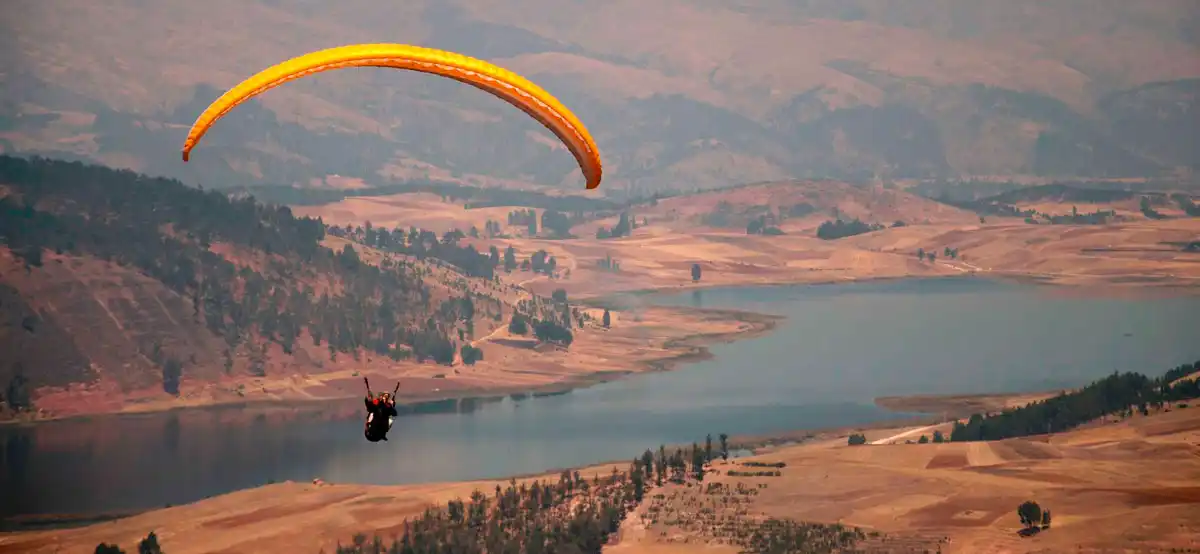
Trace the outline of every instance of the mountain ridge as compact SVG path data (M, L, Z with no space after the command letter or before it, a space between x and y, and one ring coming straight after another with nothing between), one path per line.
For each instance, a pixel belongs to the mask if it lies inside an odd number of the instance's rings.
M707 188L741 182L822 177L861 180L995 175L1188 178L1198 164L1191 124L1200 73L1200 11L1185 1L1166 0L1143 6L1063 0L992 5L974 0L927 0L904 5L878 0L734 3L674 0L649 5L623 1L589 6L532 0L417 2L388 7L358 0L331 7L270 1L190 5L176 0L151 4L122 0L104 8L19 0L3 16L6 66L0 145L6 152L72 154L96 161L212 186L298 184L336 174L379 185L443 172L475 184L528 184L546 188L577 188L583 183L572 161L537 124L480 91L430 76L383 70L340 71L314 75L270 92L228 114L197 149L195 162L180 165L176 149L192 120L221 90L273 63L318 48L358 42L406 42L459 51L520 71L561 99L589 126L605 158L608 188ZM94 33L100 25L141 30L136 36ZM1165 127L1161 112L1174 109L1190 115ZM220 25L221 33L192 33L198 21Z

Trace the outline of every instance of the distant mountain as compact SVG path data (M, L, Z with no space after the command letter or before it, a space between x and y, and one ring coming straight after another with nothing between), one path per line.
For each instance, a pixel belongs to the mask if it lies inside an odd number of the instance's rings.
M223 89L273 63L318 48L358 42L405 42L455 50L494 61L530 77L568 104L596 135L607 165L607 189L707 188L734 183L813 177L852 179L1018 174L1060 177L1138 177L1186 174L1200 167L1196 99L1200 81L1200 9L1193 0L1130 2L1119 0L688 0L581 2L554 0L417 0L395 3L344 0L334 4L269 0L156 1L122 0L91 4L56 0L10 0L0 18L0 58L4 63L0 101L0 150L70 155L213 187L266 184L330 187L328 176L357 178L376 186L417 179L518 187L583 187L571 156L524 114L481 92L450 80L391 70L348 70L318 75L273 90L221 120L185 165L177 157L187 126Z

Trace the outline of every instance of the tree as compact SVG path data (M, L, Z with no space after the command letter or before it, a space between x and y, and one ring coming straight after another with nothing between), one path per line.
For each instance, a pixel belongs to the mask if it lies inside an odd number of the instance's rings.
M339 261L346 270L351 271L356 271L361 263L356 251L350 244L345 244L339 256Z
M622 212L619 218L618 224L611 229L610 234L611 238L618 238L628 236L632 230L628 212Z
M609 310L606 308L603 313L602 320L602 325L606 328L610 328L611 324L611 316Z
M851 434L848 438L848 445L862 445L866 444L866 440L865 435L861 434Z
M921 435L918 441L919 444L926 444L930 442L930 441L929 437L923 434L924 435Z
M720 433L719 437L721 453L723 460L727 461L729 456L728 443L728 435L724 433Z
M103 543L98 544L93 554L126 554L118 545L105 543L101 542Z
M508 328L509 332L514 334L523 336L528 333L528 322L525 315L518 313L513 313Z
M1048 529L1051 525L1051 514L1050 510L1046 509L1042 511L1041 526L1044 529Z
M883 229L883 226L879 224L869 224L856 219L849 221L844 221L840 219L836 219L833 221L826 221L819 225L816 234L818 238L825 240L833 240Z
M545 210L542 216L542 228L548 231L554 236L558 238L569 238L572 225L570 220L566 215L554 210Z
M705 462L711 461L713 458L713 442L711 434L707 434L705 443L704 458Z
M174 396L178 396L179 392L179 388L182 371L182 362L172 357L167 357L162 366L162 383L164 391Z
M463 363L467 365L474 365L477 361L481 361L484 358L482 350L469 344L465 344L460 348L460 353Z
M539 341L557 344L564 346L569 346L573 341L573 335L569 329L555 322L548 320L543 320L537 322L534 326L534 334Z
M515 255L515 251L511 245L509 245L504 252L504 267L505 271L510 273L518 266Z
M765 217L758 217L760 218L752 219L748 224L746 230L746 234L762 234L763 230L765 226Z
M24 374L22 365L19 362L14 365L14 374L7 387L4 396L7 400L9 407L14 411L25 411L33 408L28 387L28 380Z
M702 271L700 266L698 263L694 263L691 269L691 275L693 282L697 282L701 279Z
M945 442L945 438L943 434L940 430L935 430L933 434L933 443L941 443Z
M23 259L27 270L32 267L42 267L43 263L42 247L37 245L31 245L23 249L14 250L14 254Z
M553 291L551 296L554 302L561 304L566 304L568 300L567 297L567 292L563 288L558 288Z
M1026 501L1019 506L1017 511L1020 519L1021 524L1028 528L1032 528L1038 526L1041 522L1043 517L1041 508L1036 502L1030 501Z
M152 530L138 545L138 554L163 554L163 551L158 543L156 534Z
M919 248L917 252L917 256L919 261L924 261L925 255L926 254L923 248Z

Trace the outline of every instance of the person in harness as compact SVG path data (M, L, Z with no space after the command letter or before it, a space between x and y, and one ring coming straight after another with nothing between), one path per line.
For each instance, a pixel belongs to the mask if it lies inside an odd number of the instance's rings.
M364 427L365 438L370 442L387 441L387 434L391 429L394 419L398 415L395 405L395 393L398 392L399 382L392 393L383 392L376 396L371 393L368 379L364 376L367 392L364 400L367 411L367 415Z

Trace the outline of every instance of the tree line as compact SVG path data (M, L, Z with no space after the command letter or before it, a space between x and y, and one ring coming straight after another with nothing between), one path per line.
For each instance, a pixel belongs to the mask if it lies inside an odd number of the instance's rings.
M409 357L452 364L463 323L469 325L477 309L499 318L500 302L465 291L462 297L446 299L435 305L423 278L428 271L411 262L387 260L378 265L363 263L349 245L337 252L321 245L327 229L320 219L295 217L287 207L260 204L252 197L232 198L223 193L188 187L175 180L142 176L133 172L74 162L0 156L0 179L11 192L0 200L0 240L31 269L43 264L43 252L89 256L136 268L191 301L195 319L227 342L226 369L232 367L232 351L257 339L277 343L289 354L305 330L314 345L326 345L334 358L340 353L358 356L363 349L398 359ZM470 275L486 278L493 274L497 252L487 256L456 244L461 233L438 238L429 231L411 229L406 233L371 228L363 231L362 241L417 257L444 258ZM258 255L265 261L256 268L236 264L209 248L219 241ZM173 389L178 378L177 357L164 353L164 385Z
M866 223L856 219L847 221L839 218L834 220L821 223L818 227L816 233L817 237L824 240L834 240L847 237L883 229L883 225L876 223Z
M1200 398L1200 380L1183 378L1200 370L1200 361L1190 364L1184 364L1173 368L1160 377L1151 378L1139 373L1115 373L1092 383L1076 391L1064 393L1051 398L991 415L973 414L966 423L956 422L950 437L952 441L996 440L1065 431L1105 416L1119 413L1129 415L1135 410L1147 414L1151 406L1163 407L1175 402Z
M336 554L599 554L629 514L647 498L649 492L669 481L697 491L705 476L704 466L719 457L729 458L727 435L720 434L719 450L710 434L702 445L693 442L689 451L679 447L670 452L663 444L634 458L624 470L615 466L609 474L594 473L589 480L577 470L563 470L556 479L540 479L518 483L516 478L487 492L476 489L467 499L457 498L429 507L419 516L404 520L402 530L390 541L363 533L354 534L349 544L336 546ZM838 551L851 547L866 536L860 529L834 525L829 526L776 519L761 521L739 518L737 537L728 537L751 553L787 552L810 553ZM153 531L138 544L138 553L157 554L164 552ZM122 554L118 545L102 543L94 550L99 554ZM718 484L703 490L710 495L732 488ZM758 489L737 485L742 494L756 493Z

